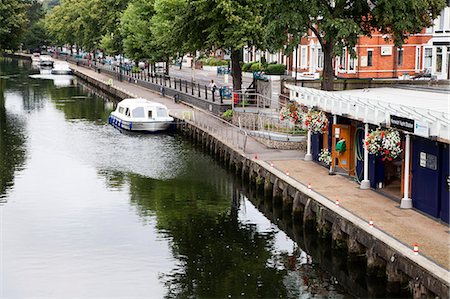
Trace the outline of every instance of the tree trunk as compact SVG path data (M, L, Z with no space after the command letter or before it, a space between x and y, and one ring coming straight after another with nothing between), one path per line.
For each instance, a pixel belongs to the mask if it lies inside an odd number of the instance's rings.
M242 70L240 64L240 50L233 50L231 53L232 70L233 88L234 91L241 90L242 88Z
M166 59L165 71L165 75L167 75L168 77L169 73L169 58Z
M326 44L322 45L322 47L324 55L324 65L322 77L323 75L323 77L321 89L324 90L329 91L333 91L334 89L334 80L333 59L333 53L334 43L332 42L328 42L327 40Z

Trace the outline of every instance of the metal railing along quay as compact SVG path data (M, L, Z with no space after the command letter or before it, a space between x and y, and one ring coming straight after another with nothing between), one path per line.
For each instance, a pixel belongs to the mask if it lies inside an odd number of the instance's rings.
M202 84L171 76L161 73L150 72L143 70L138 72L134 72L128 67L96 62L95 63L87 59L74 57L69 55L54 55L55 58L68 61L75 64L92 69L98 72L105 72L110 74L120 81L127 81L131 83L148 82L160 86L160 91L163 95L165 91L164 89L169 89L192 96L205 101L218 104L231 105L231 90L226 88L218 88L214 91L207 85Z

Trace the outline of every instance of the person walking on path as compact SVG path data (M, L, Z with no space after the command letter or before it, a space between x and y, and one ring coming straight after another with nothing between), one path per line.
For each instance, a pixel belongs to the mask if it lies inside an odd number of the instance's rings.
M214 94L215 94L216 89L217 91L217 86L213 79L212 79L210 84L208 86L210 89L213 95Z

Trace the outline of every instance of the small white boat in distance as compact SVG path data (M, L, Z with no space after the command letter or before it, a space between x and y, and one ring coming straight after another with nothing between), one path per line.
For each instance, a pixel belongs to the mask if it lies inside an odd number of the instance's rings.
M58 75L67 75L72 74L72 71L68 63L64 61L55 61L53 67L52 71L51 69L51 74Z
M174 120L173 118L169 116L167 107L162 104L154 102L141 98L131 98L122 100L118 105L115 111L111 113L108 119L108 123L120 129L123 129L131 131L146 132L155 132L167 130Z
M54 62L51 56L47 55L40 55L39 66L42 67L53 67Z

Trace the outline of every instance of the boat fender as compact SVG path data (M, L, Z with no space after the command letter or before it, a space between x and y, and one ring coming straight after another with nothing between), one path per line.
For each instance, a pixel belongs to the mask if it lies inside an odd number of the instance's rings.
M119 124L119 127L122 128L122 120Z
M132 122L130 122L129 127L130 130L132 130Z

